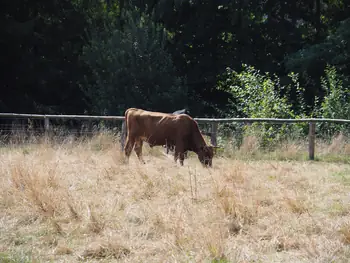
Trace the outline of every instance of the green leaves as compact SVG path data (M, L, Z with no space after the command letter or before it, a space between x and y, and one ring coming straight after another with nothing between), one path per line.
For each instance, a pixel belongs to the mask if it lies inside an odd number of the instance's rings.
M347 86L343 85L343 82L336 69L334 66L327 65L325 72L326 76L321 78L321 82L322 88L326 94L321 106L320 112L323 118L346 119L350 119L350 90ZM348 125L330 124L325 124L319 126L325 132L333 134L341 131L348 133L350 126Z
M292 106L288 102L288 98L285 96L281 96L278 92L286 88L280 85L279 78L275 75L270 77L269 73L261 74L260 71L255 69L254 67L243 64L243 68L240 73L227 69L225 76L226 80L218 83L218 89L229 91L232 93L236 101L239 106L236 114L243 117L268 117L290 118L294 117ZM302 89L298 85L298 89L302 92ZM294 82L296 77L293 74Z
M286 86L282 86L278 77L274 73L272 76L267 72L263 74L252 66L243 64L242 71L238 72L228 69L222 78L226 80L218 82L218 89L229 91L234 98L234 103L232 106L237 110L232 114L236 117L263 118L295 118L299 116L294 112L287 96L292 88L290 85ZM256 129L260 130L263 145L271 144L276 139L281 139L293 130L294 133L300 133L301 125L287 126L289 125L274 125L263 123L255 123L245 131L248 132ZM301 105L304 105L304 89L299 85L297 74L291 73L290 76L293 85L295 85L294 89L298 90L300 102ZM280 95L284 89L288 94ZM305 114L302 110L299 114Z
M303 48L296 52L287 56L286 59L286 66L288 70L297 70L304 71L309 69L315 65L315 63L329 63L337 66L342 69L347 68L348 63L350 59L350 17L341 22L335 32L329 35L323 42L319 43Z
M131 10L125 10L121 18L125 23L122 30L113 26L105 28L105 32L91 31L90 44L85 47L84 52L84 61L92 70L95 83L87 87L85 91L87 95L91 100L94 111L98 113L105 112L109 114L123 114L127 107L138 107L172 112L174 109L185 106L187 101L187 91L183 86L182 79L176 76L176 71L170 55L165 49L165 43L167 39L167 33L163 27L153 21L149 15L142 13L136 8Z

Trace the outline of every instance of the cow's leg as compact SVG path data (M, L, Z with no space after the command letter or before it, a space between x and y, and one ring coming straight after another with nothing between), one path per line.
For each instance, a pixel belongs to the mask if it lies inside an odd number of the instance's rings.
M138 139L135 143L135 147L134 149L137 155L139 160L143 163L145 164L145 160L144 162L142 155L142 151L143 141L139 139L139 141Z
M126 141L125 148L125 156L127 157L127 161L128 160L130 156L135 143L135 139L133 137L129 136L128 136Z
M170 145L169 142L166 142L166 146L165 144L166 150L166 154L169 154L170 151L174 151L173 150L171 143Z
M174 148L174 160L176 164L178 157L179 159L179 147L176 145Z
M169 148L169 152L174 152L175 148L174 145L170 145L168 146Z
M175 163L176 163L179 156L179 154L176 148L175 147L174 158Z
M177 143L175 147L175 150L174 159L176 163L178 158L180 159L180 165L183 165L184 159L184 148L182 144L183 143Z
M188 151L185 151L184 154L184 158L186 158L187 160L188 156Z
M179 154L180 163L183 167L184 159L184 151L181 151Z
M169 149L170 147L167 143L166 146L166 154L170 153L169 152Z

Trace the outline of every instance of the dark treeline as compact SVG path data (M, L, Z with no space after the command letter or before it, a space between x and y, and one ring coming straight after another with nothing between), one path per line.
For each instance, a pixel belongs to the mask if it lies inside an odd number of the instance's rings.
M344 0L281 1L271 0L200 0L196 1L180 0L108 0L104 1L88 0L21 0L17 1L3 0L0 11L1 92L0 112L64 114L103 114L122 115L128 106L168 112L187 107L194 116L257 116L258 111L264 117L321 116L349 118L350 113L348 84L350 73L350 4ZM264 101L262 97L270 96L264 105L254 103L254 94L257 101Z

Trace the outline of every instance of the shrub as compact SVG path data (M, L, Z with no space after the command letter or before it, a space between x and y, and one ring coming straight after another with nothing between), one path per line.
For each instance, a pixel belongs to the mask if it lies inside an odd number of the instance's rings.
M320 114L322 118L341 119L350 119L350 90L347 86L343 85L343 81L341 77L337 72L336 67L328 65L325 70L325 77L321 77L321 85L326 94L319 110ZM323 135L330 134L335 135L333 134L341 132L344 133L349 133L350 125L348 124L321 123L320 123L318 126L321 134Z
M218 88L230 92L233 96L233 100L231 100L232 110L231 115L235 115L235 117L264 118L298 118L305 117L304 89L298 84L298 75L293 73L288 74L294 87L290 85L284 86L280 85L280 80L275 74L271 75L267 72L263 74L258 70L253 67L244 64L241 72L237 72L228 68L218 83ZM249 134L255 133L261 140L260 145L267 146L283 139L288 135L293 134L297 136L304 130L306 124L286 124L254 123L244 128L244 133ZM297 110L293 110L293 106L289 101L288 96L292 88L296 90L298 95L297 106Z

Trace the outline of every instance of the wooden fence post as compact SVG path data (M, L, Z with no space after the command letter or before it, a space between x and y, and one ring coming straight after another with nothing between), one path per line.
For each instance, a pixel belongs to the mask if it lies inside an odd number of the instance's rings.
M315 133L316 127L315 122L310 122L309 125L309 156L309 160L314 160L315 154Z
M126 132L127 132L126 130L127 128L125 124L125 120L123 120L122 123L120 137L121 150L122 152L124 151L126 136Z
M44 119L44 125L45 137L48 138L49 136L50 127L50 123L49 118L45 116Z
M211 128L211 136L210 134L211 139L211 143L213 146L217 146L217 134L218 124L217 122L213 122Z

